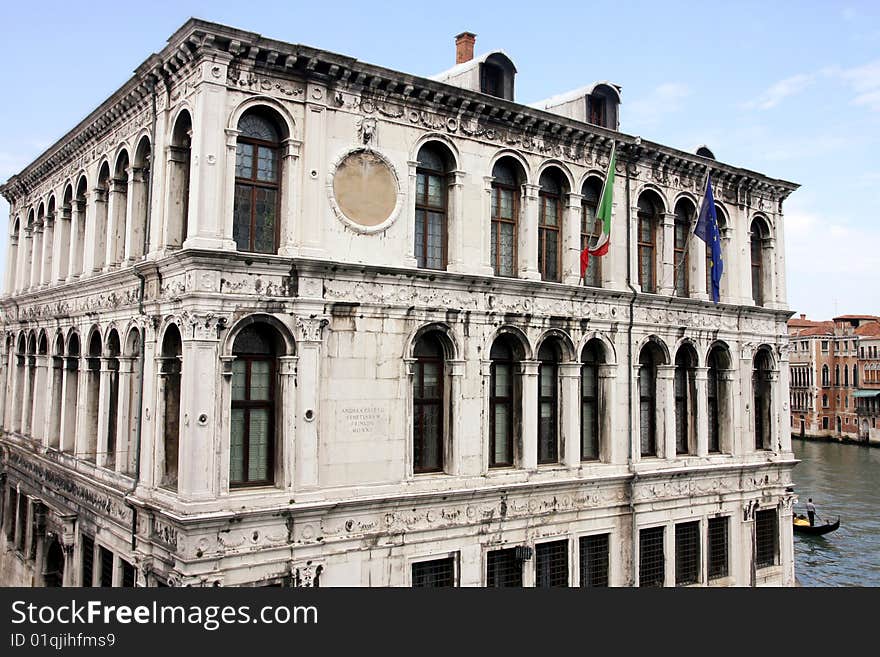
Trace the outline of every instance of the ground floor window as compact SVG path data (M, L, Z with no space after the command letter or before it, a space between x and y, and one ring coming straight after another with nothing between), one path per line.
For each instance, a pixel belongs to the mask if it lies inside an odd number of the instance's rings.
M504 587L522 587L522 563L516 548L509 548L489 552L487 556L487 572L486 581L487 587L499 588Z
M94 549L95 547L93 538L87 535L82 535L81 540L81 587L89 587L93 586L94 559Z
M664 527L653 527L655 528L641 529L640 534L639 557L639 587L663 587L665 578L664 531Z
M681 586L698 583L700 567L699 522L695 521L675 525L675 545L676 585Z
M709 518L708 523L708 579L710 580L722 578L728 576L729 571L728 564L728 517L721 517L719 518Z
M580 573L580 587L608 587L609 538L608 534L581 537L579 541Z
M455 586L455 558L451 556L445 558L419 562L412 564L412 587L431 587L435 588Z
M778 552L778 528L777 513L775 509L756 511L755 522L755 559L756 567L761 568L775 565Z
M535 554L536 576L535 585L540 588L549 587L567 587L569 583L568 562L568 540L550 542L538 544L535 548Z

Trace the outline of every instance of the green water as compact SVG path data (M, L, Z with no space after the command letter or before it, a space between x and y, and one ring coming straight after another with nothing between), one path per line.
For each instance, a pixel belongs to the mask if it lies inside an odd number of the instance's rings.
M820 518L841 519L840 529L824 536L813 537L794 534L796 579L803 586L827 587L850 586L880 586L880 448L832 443L805 441L793 438L792 442L795 456L802 461L794 468L793 477L799 500L795 510L805 513L804 506L811 496Z

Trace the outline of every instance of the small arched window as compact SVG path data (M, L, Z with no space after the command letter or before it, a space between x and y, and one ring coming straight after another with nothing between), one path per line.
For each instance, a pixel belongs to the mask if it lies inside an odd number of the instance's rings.
M839 364L835 365L834 386L839 388L840 384L840 366Z
M446 268L447 260L448 189L449 157L438 144L428 143L419 150L416 181L415 222L415 255L418 267L422 268L442 270Z
M674 384L675 412L676 454L687 454L692 452L692 447L695 442L693 424L690 419L695 416L695 377L696 355L689 346L683 346L676 355L675 361Z
M656 265L657 237L658 228L661 224L660 217L660 204L651 194L645 193L638 200L638 282L643 292L657 293L657 269Z
M687 252L692 218L695 212L693 204L683 198L676 205L674 223L674 259L675 295L681 297L689 297L689 267L690 259Z
M602 222L596 217L600 198L602 183L598 178L591 177L584 184L582 188L581 237L581 252L587 248L595 245L602 231ZM584 285L595 287L601 287L601 269L603 257L590 257L584 276Z
M491 258L495 275L511 277L516 275L516 267L518 224L520 205L520 178L516 164L509 158L504 158L494 165L493 172L491 211Z
M766 349L761 349L756 354L753 364L753 405L755 440L755 449L760 450L767 450L772 449L771 430L772 389L771 384L771 361Z
M550 338L541 345L538 355L539 364L538 401L538 464L558 463L559 459L559 364L561 360L561 351L557 340Z
M849 371L848 367L844 364L843 370L844 380L844 384L843 382L844 387L848 387L849 385Z
M413 468L415 473L436 472L444 471L444 419L445 414L444 393L444 352L442 344L437 333L429 332L419 338L414 347L413 382Z
M490 351L491 366L490 381L490 422L489 467L513 466L514 462L514 439L519 433L519 414L516 407L515 400L519 393L519 383L516 369L518 364L520 349L514 338L508 335L503 335L495 340Z
M708 452L713 453L722 452L722 428L721 415L728 412L725 407L727 381L722 378L721 371L727 368L729 361L729 352L721 346L717 346L711 350L708 359L707 403L708 419Z
M830 386L830 374L829 369L827 364L822 366L822 387L826 387Z
M858 387L859 383L858 374L858 369L857 365L854 364L852 368L852 377L853 387Z
M230 444L230 486L236 487L259 485L268 485L274 483L274 472L276 441L275 429L276 421L276 360L279 353L277 337L273 329L264 324L257 323L248 326L237 335L233 345L231 429Z
M765 242L768 237L769 232L762 220L756 219L751 223L750 242L751 276L752 296L755 305L763 306L765 302L765 258L764 254L765 248Z
M604 363L603 350L599 341L594 339L589 341L583 350L581 360L581 461L599 460L601 454L600 387L599 371L600 365Z
M548 169L540 176L539 207L538 253L538 265L542 280L559 282L560 278L561 260L561 230L563 211L563 200L564 188L561 174L553 169Z
M160 388L162 397L162 454L159 465L159 474L161 486L177 490L180 437L181 386L182 364L182 344L180 332L176 324L170 324L166 330L162 343L160 367Z
M277 253L279 223L278 218L280 203L280 134L272 120L257 112L251 111L242 116L238 125L239 134L236 147L235 186L233 234L238 250L248 252Z
M649 343L641 351L639 359L638 387L639 393L639 419L640 453L642 457L658 455L656 411L656 390L657 368L663 361L662 353L656 345Z

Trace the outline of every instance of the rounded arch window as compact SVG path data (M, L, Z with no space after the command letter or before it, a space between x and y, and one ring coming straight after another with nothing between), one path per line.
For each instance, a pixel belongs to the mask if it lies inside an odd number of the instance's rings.
M493 168L492 174L493 178L491 194L491 259L495 275L513 277L516 271L518 223L521 199L520 188L521 175L515 161L508 157L498 161Z
M561 260L561 231L563 212L563 195L565 191L565 187L561 172L557 169L551 167L544 171L540 177L539 207L538 256L538 267L543 280L559 282L560 278Z
M262 112L251 110L242 116L238 125L239 133L236 146L235 179L235 191L233 217L233 234L238 250L247 252L270 253L277 252L279 225L281 165L280 160L280 147L281 137L276 122Z
M445 405L444 374L445 356L441 335L436 331L430 331L419 337L413 349L413 469L415 473L440 472L444 467L444 447Z
M646 192L641 195L638 201L638 229L637 233L638 245L638 282L643 292L655 293L657 289L657 268L656 264L657 244L657 235L661 221L661 205L653 192Z
M447 260L448 187L448 175L451 168L449 156L444 146L431 142L421 147L417 155L415 218L415 239L414 250L418 268L422 268L442 270L446 268Z

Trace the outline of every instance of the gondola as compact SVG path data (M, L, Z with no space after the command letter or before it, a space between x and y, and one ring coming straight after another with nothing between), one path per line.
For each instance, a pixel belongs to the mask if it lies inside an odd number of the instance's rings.
M793 528L795 533L810 535L823 535L834 531L838 529L840 524L840 517L833 523L826 521L825 524L811 526L808 519L802 515L795 515L793 521Z

